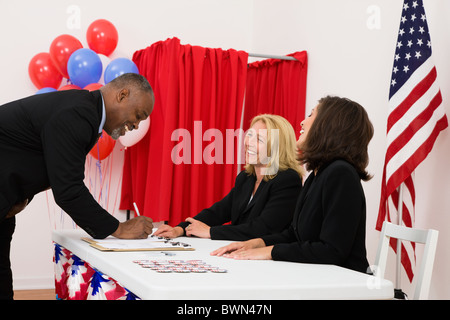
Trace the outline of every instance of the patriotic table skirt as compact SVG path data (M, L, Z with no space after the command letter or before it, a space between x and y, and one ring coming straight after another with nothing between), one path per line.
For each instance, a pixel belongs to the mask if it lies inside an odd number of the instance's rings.
M97 270L87 263L79 258L71 252L58 244L54 243L55 250L54 255L55 281L55 288L56 298L60 300L139 300L139 298L122 286L115 280Z

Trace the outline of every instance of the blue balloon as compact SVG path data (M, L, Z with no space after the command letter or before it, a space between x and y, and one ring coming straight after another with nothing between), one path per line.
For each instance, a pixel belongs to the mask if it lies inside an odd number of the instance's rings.
M82 88L89 84L98 82L101 76L102 72L102 63L100 58L97 53L90 49L85 48L81 48L72 53L68 61L67 68L70 79L72 83Z
M36 94L41 94L51 92L58 91L54 88L50 87L45 87L43 88L42 88L35 93Z
M134 73L139 74L139 71L137 67L134 62L126 58L118 58L111 61L106 68L104 74L104 80L105 84L106 84L113 80L117 77L123 74L128 73Z

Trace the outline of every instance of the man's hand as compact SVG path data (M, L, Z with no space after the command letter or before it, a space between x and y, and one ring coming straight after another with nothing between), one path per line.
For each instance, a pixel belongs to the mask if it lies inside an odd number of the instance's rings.
M147 239L148 235L152 233L153 226L152 222L153 222L151 218L143 216L139 216L132 219L120 223L118 228L112 235L115 237L123 239Z

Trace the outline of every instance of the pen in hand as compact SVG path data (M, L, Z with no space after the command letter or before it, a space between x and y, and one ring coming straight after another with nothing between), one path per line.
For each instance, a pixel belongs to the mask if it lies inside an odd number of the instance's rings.
M133 202L134 208L135 208L135 212L137 216L140 216L140 214L137 206L135 202Z

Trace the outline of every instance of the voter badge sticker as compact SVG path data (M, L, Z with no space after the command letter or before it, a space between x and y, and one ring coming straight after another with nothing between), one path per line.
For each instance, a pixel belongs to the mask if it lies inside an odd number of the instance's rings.
M186 261L182 260L135 260L133 262L144 268L150 269L159 273L209 273L207 272L216 273L227 273L228 271L224 269L212 266L208 264L201 260L190 260Z

